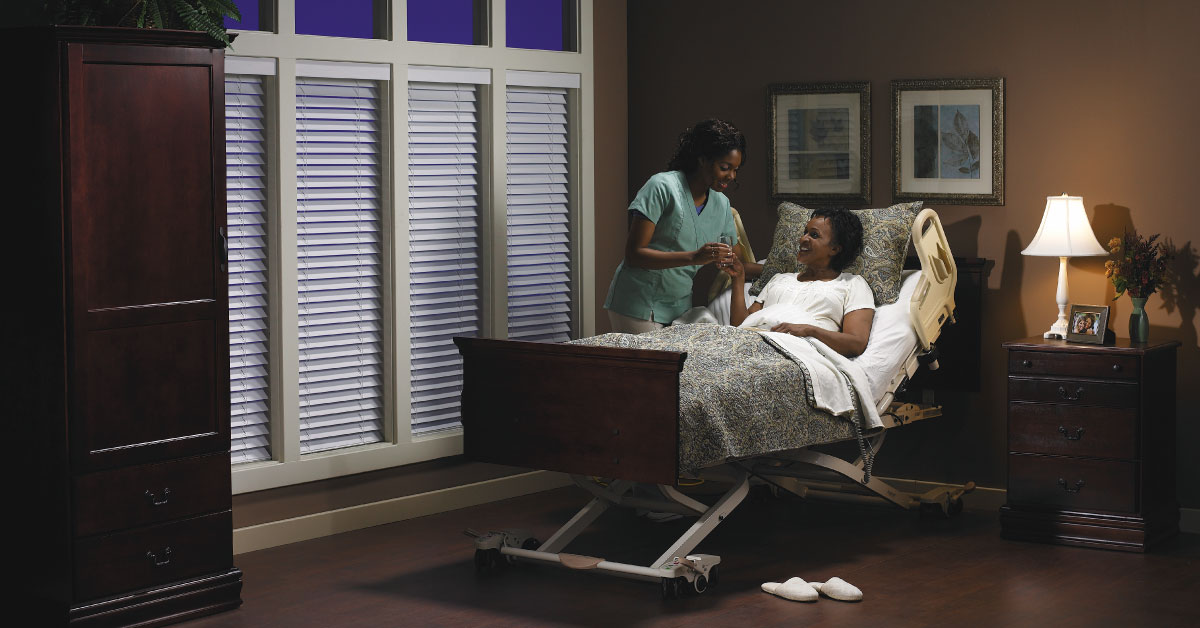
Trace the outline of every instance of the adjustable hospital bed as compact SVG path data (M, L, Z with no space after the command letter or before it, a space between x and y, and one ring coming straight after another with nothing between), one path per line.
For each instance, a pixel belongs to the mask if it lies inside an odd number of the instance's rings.
M519 529L476 533L476 567L486 569L517 561L545 562L660 583L664 598L705 591L718 581L720 557L690 552L746 497L753 481L805 497L836 497L887 502L905 508L935 507L952 514L972 485L920 495L908 494L871 475L871 463L889 429L941 414L939 407L897 402L893 397L922 365L937 369L935 343L943 324L952 321L957 270L936 212L927 208L917 214L910 236L922 269L905 276L898 301L877 308L868 348L856 360L868 377L868 392L852 390L852 396L871 395L882 426L864 430L857 410L852 417L838 417L812 407L812 385L797 386L797 370L752 331L716 325L679 325L644 335L608 334L566 344L555 344L456 337L464 362L462 405L465 455L472 460L567 473L594 498L547 540L540 543ZM608 508L615 505L696 517L696 522L649 565L635 565L567 553L565 547ZM679 491L680 478L727 482L730 488L709 506ZM810 449L814 445L853 440L859 442L859 459L851 461ZM673 335L677 343L707 347L704 353L656 350L654 336ZM722 383L739 374L743 384Z

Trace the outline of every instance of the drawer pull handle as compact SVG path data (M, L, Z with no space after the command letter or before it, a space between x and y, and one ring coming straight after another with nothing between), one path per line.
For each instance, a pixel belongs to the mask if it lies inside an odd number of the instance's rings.
M1068 486L1066 480L1062 478L1058 478L1058 485L1062 487L1067 493L1079 493L1081 489L1086 483L1082 480L1076 480L1074 487Z
M1074 436L1070 434L1065 426L1059 426L1058 430L1067 440L1071 440L1075 441L1080 440L1084 431L1084 427L1077 427Z
M1112 371L1116 372L1120 372L1121 370L1121 365L1119 364L1113 364L1112 367Z
M1077 387L1073 393L1068 392L1064 387L1060 386L1058 388L1058 394L1062 399L1070 401L1076 401L1080 400L1081 396L1084 391L1084 387Z
M1032 361L1028 359L1024 359L1022 362L1022 366L1028 368L1032 367Z
M151 506L157 507L160 506L165 505L169 502L170 492L169 488L165 488L162 490L161 497L157 495L149 490L145 491L144 495Z
M161 553L163 559L159 560L159 554L157 554L153 551L148 551L145 556L150 560L154 567L162 567L168 565L171 561L172 549L168 546L163 549Z

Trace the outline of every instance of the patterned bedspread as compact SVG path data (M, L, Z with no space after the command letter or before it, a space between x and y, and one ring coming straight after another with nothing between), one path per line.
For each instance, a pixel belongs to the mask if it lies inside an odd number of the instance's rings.
M658 331L637 335L611 333L572 341L572 344L688 352L680 380L680 434L679 465L681 472L691 475L700 469L728 461L854 438L860 435L858 411L847 417L837 417L812 407L812 390L806 370L773 347L754 331L712 324L672 325Z

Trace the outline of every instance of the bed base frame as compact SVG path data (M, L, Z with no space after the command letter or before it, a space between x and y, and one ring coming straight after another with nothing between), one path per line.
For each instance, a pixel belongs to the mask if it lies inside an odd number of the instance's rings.
M690 553L746 497L753 481L804 497L882 501L907 509L939 509L946 516L961 508L961 498L974 484L918 494L904 492L876 477L867 478L864 458L851 462L807 448L701 470L700 478L727 481L731 487L709 507L679 491L678 445L679 377L687 353L469 338L455 338L464 359L462 410L465 457L476 461L565 472L594 498L543 544L522 530L466 531L475 538L477 568L489 570L521 559L660 583L664 597L676 597L686 592L702 593L718 582L720 556ZM910 303L910 319L917 331L918 345L889 388L897 392L922 363L937 369L933 344L945 323L952 321L957 271L936 212L927 208L918 215L911 232L923 273ZM564 548L605 511L615 505L697 517L696 521L651 564L644 566L567 553ZM885 428L866 439L872 455L881 448L887 429L940 415L940 407L893 402L894 392L886 395L879 405ZM655 497L637 496L630 491L637 483L653 485ZM594 478L610 478L603 485Z

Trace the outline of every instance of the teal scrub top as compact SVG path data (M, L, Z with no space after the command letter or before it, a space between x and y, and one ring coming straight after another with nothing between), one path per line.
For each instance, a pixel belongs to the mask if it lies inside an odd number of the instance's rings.
M649 179L629 206L629 210L636 210L655 223L654 233L648 247L660 251L690 251L698 249L708 242L717 242L722 234L736 238L736 228L731 214L729 199L722 193L710 189L704 210L698 215L684 173L676 170L656 174ZM700 266L692 265L663 269L647 269L630 266L623 260L614 273L604 308L634 318L668 324L691 307L693 279Z

